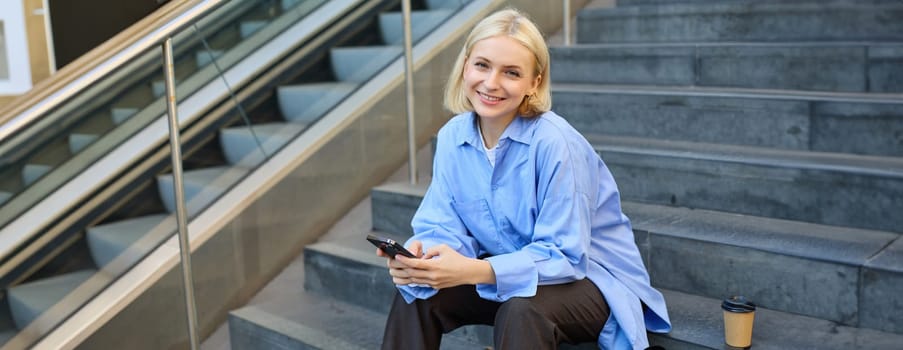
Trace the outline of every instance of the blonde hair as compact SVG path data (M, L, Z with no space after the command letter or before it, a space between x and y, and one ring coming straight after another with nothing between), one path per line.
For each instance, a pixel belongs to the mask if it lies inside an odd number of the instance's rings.
M549 51L540 31L533 22L520 12L514 9L505 9L494 13L481 21L473 28L459 54L446 85L444 104L446 108L454 113L461 113L473 111L473 106L467 98L463 84L463 72L466 61L474 45L478 42L485 39L498 36L506 36L515 40L533 53L535 59L533 77L541 77L534 95L525 97L518 109L518 114L527 117L532 117L543 113L551 109L551 101L549 71L550 60Z

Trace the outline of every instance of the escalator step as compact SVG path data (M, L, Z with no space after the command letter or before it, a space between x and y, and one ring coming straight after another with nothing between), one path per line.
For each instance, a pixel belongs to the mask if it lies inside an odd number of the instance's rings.
M90 134L74 133L69 135L69 145L70 151L74 154L79 152L86 147L96 140L100 136L95 134Z
M87 230L87 242L92 257L96 265L102 268L112 261L135 243L150 233L159 230L166 231L160 236L169 236L165 233L173 232L175 228L175 221L165 222L168 214L158 214L129 219L93 227ZM155 242L148 243L148 247L136 247L135 252L140 254L156 246Z
M303 0L281 0L281 6L283 10L288 10L292 8L301 2Z
M333 48L331 51L331 61L335 75L339 81L361 83L367 81L384 68L391 62L401 56L402 50L401 46L368 46L366 47L345 47Z
M123 123L129 118L139 112L139 108L114 108L111 110L112 118L113 122L118 125Z
M420 11L413 11L411 14L411 28L412 42L416 43L420 39L426 35L451 15L452 11L445 9L440 10ZM379 24L383 40L388 44L393 45L403 45L404 33L402 23L402 13L396 12L389 13L381 13L379 17Z
M201 50L196 53L196 63L197 67L203 67L211 63L215 59L221 57L226 51L220 50L213 50L209 51L205 50Z
M220 131L220 144L227 161L231 164L246 167L253 167L261 163L302 131L307 125L298 123L269 123L250 126L242 126L227 128ZM261 152L261 145L264 151Z
M53 166L42 164L26 164L22 170L22 177L24 182L26 186L29 186L51 170Z
M445 8L450 9L457 9L466 4L472 0L426 0L427 6L428 8L433 9Z
M188 215L192 216L197 213L229 188L249 171L245 168L226 166L221 166L194 170L184 172L183 176L184 192ZM176 209L173 188L173 178L171 173L157 176L158 192L168 212L174 213Z
M331 82L327 83L321 83L297 85L280 86L277 91L278 101L281 113L285 119L295 122L309 123L314 121L323 115L352 92L357 85L348 83L338 83Z
M255 20L253 21L245 21L240 23L240 34L243 39L249 37L259 30L267 25L270 21L260 20Z
M151 82L151 87L153 95L154 98L158 98L163 96L165 93L165 82L162 80L155 80Z
M96 270L83 270L74 272L19 285L9 289L8 298L11 314L16 325L20 330L25 327L96 273Z

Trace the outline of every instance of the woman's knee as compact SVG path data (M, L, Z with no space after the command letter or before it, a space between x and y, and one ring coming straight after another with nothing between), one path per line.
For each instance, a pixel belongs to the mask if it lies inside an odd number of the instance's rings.
M504 320L504 322L509 322L519 320L524 320L528 318L543 317L545 316L537 306L532 298L512 298L502 303L497 313L496 318L497 321Z

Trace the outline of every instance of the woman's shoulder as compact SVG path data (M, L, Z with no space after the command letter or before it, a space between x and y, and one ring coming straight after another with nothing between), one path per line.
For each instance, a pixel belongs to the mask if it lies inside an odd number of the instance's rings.
M562 117L554 112L549 111L535 117L533 122L534 126L533 136L535 141L558 143L566 143L578 140L583 139L582 135Z
M460 134L468 131L468 128L472 128L473 120L473 112L466 112L464 113L458 114L450 118L446 124L440 128L439 133L440 136L445 135L451 136L454 135L460 135Z

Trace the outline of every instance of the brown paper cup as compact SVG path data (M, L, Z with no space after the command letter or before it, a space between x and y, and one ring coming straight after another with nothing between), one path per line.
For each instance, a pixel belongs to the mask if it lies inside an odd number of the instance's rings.
M752 332L754 321L755 310L756 306L741 296L735 296L724 300L722 306L724 319L725 343L729 346L737 348L749 348L751 345Z

